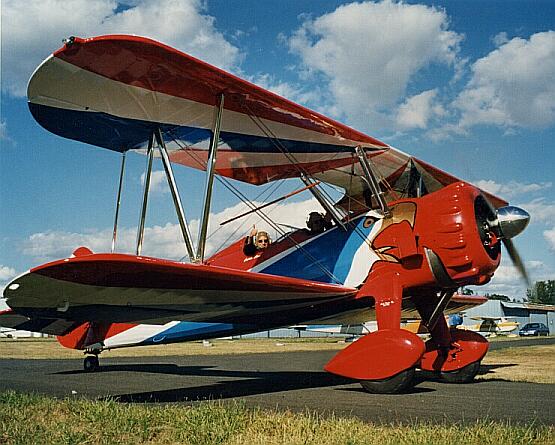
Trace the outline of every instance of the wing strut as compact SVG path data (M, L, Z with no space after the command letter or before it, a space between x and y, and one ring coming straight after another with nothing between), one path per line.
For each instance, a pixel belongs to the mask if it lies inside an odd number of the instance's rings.
M123 180L125 168L126 153L125 149L122 153L122 159L120 175L118 191L117 196L116 208L114 222L113 236L111 248L111 253L114 253L117 235L117 229L119 212L121 201L121 196Z
M150 135L149 139L147 155L147 166L145 176L145 180L143 200L138 229L137 238L136 255L139 256L141 255L142 246L144 234L144 228L147 206L151 175L152 170L153 156L153 143L154 135Z
M207 174L204 198L204 207L199 232L196 261L202 263L204 260L204 254L210 208L214 176L217 151L224 103L224 96L223 92L220 96L219 105L216 110L213 128L211 138L207 163Z
M163 139L160 129L158 128L154 133L162 160L171 192L182 233L190 260L194 262L195 256L190 233L186 218L179 194L171 165L164 140Z
M370 187L373 194L379 205L382 212L386 217L391 215L391 212L385 199L382 191L380 188L379 183L370 164L365 152L360 145L355 147L355 152L359 160L366 179Z

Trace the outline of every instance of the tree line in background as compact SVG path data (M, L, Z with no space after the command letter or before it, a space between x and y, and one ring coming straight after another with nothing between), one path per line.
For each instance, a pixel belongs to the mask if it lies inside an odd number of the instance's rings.
M546 281L536 281L532 288L527 289L526 295L529 302L534 303L555 305L555 280L548 280Z
M555 280L548 280L546 281L536 281L532 287L527 289L526 296L527 301L531 303L555 305ZM491 300L498 300L506 302L514 301L508 296L501 294L490 294L486 293L484 296ZM464 287L459 291L464 295L473 295L475 291Z

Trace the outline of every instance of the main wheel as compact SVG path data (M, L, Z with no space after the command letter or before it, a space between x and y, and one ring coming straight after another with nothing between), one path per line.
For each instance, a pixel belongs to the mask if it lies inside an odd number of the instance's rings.
M90 355L92 356L87 356L84 360L84 370L87 372L95 372L99 370L99 361L97 356L94 356Z
M449 383L468 383L472 382L479 371L481 362L480 361L476 361L460 369L455 371L445 372L441 372L440 375L442 381Z
M360 383L367 392L379 394L397 394L406 391L414 386L415 382L415 368L410 368L389 378L378 380L361 380Z

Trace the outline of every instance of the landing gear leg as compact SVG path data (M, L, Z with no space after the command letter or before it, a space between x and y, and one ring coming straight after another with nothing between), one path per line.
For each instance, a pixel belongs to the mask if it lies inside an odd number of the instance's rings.
M85 357L83 367L84 365L84 371L87 372L96 372L100 370L100 367L98 358L98 354L94 354L96 355L89 355Z
M373 393L388 394L404 392L411 388L415 383L415 368L425 350L424 343L416 334L400 329L401 311L401 304L403 293L403 288L398 274L393 273L388 275L379 274L379 279L368 280L360 291L360 295L368 295L374 298L378 331L370 333L350 345L335 356L325 367L328 372L358 380L366 391Z
M417 302L416 306L423 320L428 326L432 338L426 342L426 350L421 360L421 370L433 373L436 378L448 383L468 383L472 381L479 371L481 361L487 352L489 346L487 340L477 333L449 328L442 313L434 323L429 323L433 309L432 307Z

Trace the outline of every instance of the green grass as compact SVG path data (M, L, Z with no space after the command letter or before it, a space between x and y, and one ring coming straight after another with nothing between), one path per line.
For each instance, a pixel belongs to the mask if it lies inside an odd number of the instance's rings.
M179 443L195 445L214 444L268 444L360 445L385 444L459 444L463 445L550 444L555 442L555 427L537 425L521 426L484 421L470 425L435 424L414 422L407 425L376 425L363 422L355 418L343 418L307 412L302 414L246 408L241 402L203 402L193 406L173 405L142 405L124 404L113 401L91 401L83 399L70 399L58 400L44 396L24 394L9 391L0 394L0 444L128 444L132 443L165 444Z

